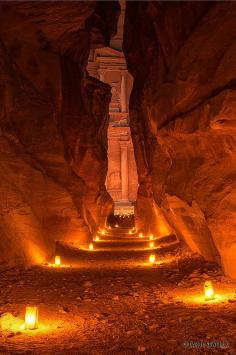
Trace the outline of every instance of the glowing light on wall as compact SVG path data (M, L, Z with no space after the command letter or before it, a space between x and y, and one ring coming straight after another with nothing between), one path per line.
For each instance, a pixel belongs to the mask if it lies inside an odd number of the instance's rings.
M89 246L89 250L92 251L94 250L94 247L92 243L90 243Z
M154 265L156 258L155 254L151 254L149 257L149 261L152 265L153 263Z
M34 245L36 244L32 241L24 239L23 244L24 242L24 248L26 251L33 265L34 264L41 264L45 262L47 258L46 251L45 253L44 248L41 247L43 246Z
M156 218L158 233L158 235L163 236L168 235L172 233L172 230L169 225L161 211L154 202L154 212L156 216L158 216L157 220Z
M214 289L211 281L206 281L204 284L204 293L205 299L206 301L211 300L213 300L215 297Z
M61 264L61 259L59 255L56 255L55 258L55 265L60 266Z
M33 330L38 328L38 307L26 307L25 318L25 329Z
M149 244L149 248L154 248L154 242L150 242Z

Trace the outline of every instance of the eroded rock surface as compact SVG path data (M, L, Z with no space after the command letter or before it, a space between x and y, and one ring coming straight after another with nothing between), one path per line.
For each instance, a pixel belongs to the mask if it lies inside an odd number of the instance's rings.
M110 97L110 87L87 75L86 68L90 48L100 46L108 45L111 35L115 33L116 22L119 14L119 6L117 2L107 4L92 2L28 2L12 3L0 2L0 147L1 151L0 168L0 268L18 263L26 263L42 262L53 253L56 240L88 242L92 232L98 225L103 224L107 214L112 208L111 199L104 187L107 167L107 144L108 108Z
M235 104L236 52L236 29L235 24L236 4L232 2L200 2L196 3L186 2L177 3L165 2L128 2L125 22L124 39L124 49L129 69L135 80L130 102L131 127L139 175L139 195L137 205L137 224L140 229L149 229L157 234L165 233L174 228L180 238L186 241L189 246L209 260L220 260L226 273L236 279L236 265L234 261L236 253L236 136Z

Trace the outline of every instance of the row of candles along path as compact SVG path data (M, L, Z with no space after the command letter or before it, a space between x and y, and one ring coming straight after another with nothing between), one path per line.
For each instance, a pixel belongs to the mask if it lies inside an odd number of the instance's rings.
M206 281L204 284L204 292L205 300L213 300L215 296L214 289L211 281ZM155 254L151 254L149 257L149 263L152 264L156 264L156 256ZM56 255L55 258L55 266L61 267L61 257L58 255Z
M130 235L135 233L136 232L135 229L131 229L133 230L129 230L128 234ZM149 240L154 240L154 237L152 233L150 236L149 234ZM107 233L103 230L99 231L102 235L104 235ZM139 233L139 238L143 238L144 237L143 233ZM99 239L99 237L98 236L95 237L96 238L98 237L98 241Z
M93 251L94 250L94 246L93 243L90 243L88 247L89 252L90 251ZM150 242L149 244L149 248L154 248L155 245L154 242ZM95 242L96 240L96 242L100 241L99 235L98 237L97 235L94 239Z
M33 330L38 328L38 307L34 306L28 306L26 307L25 316L25 322L24 329L27 330ZM215 294L213 286L211 281L206 281L204 284L204 295L205 301L210 301L215 299Z
M38 307L34 306L32 307L27 306L29 307L26 307L25 316L25 329L28 330L33 330L38 328ZM211 281L206 281L204 284L204 296L206 301L214 300L215 296L215 294L213 286ZM61 258L58 254L55 257L55 263L53 266L61 267ZM155 254L151 254L149 257L149 263L152 264L156 264L156 258ZM91 242L89 245L89 249L90 251L94 250L93 244ZM135 233L135 229L133 226L132 231L129 231L129 235ZM152 234L149 236L149 240L153 240L154 236ZM94 238L95 241L99 241L99 235ZM139 237L143 239L143 233L139 233ZM152 243L150 243L149 247L153 247L155 245ZM101 234L105 234L105 231L101 231ZM116 223L115 227L120 227ZM108 228L111 229L110 225Z
M90 243L88 249L88 250L92 251L94 250L94 246L93 243ZM128 233L130 235L135 233L136 231L135 227L133 227L131 231L130 229ZM97 234L94 238L94 241L99 242L100 240L100 238ZM152 234L149 235L149 240L152 241L154 240L154 235ZM149 244L149 248L154 248L154 242L150 242ZM105 230L100 230L99 233L103 235L107 234L106 233ZM139 238L143 238L144 237L143 233L139 233ZM118 228L120 226L117 224L114 226ZM108 229L111 229L111 226L109 226Z
M131 231L130 229L128 233L129 234L131 234L129 235L136 233L136 230L134 226ZM105 230L100 230L99 232L103 235L107 234L106 233ZM140 232L139 234L139 238L143 238L144 237L143 233ZM149 237L150 240L153 240L154 238L153 234L152 233ZM113 227L118 228L119 228L119 225L117 224ZM109 231L111 228L111 226L108 226Z
M61 264L60 256L58 255L56 256L55 257L55 264L52 266L60 266ZM150 255L149 260L150 263L153 264L155 263L155 255ZM88 247L89 252L94 250L94 246L93 243L90 243ZM100 241L100 239L98 235L97 234L94 238L94 241ZM154 242L150 242L149 244L149 248L154 248ZM149 240L154 240L154 237L152 233L149 237ZM139 237L141 238L143 237L143 233L139 233ZM99 232L104 235L105 233L105 231L103 230ZM133 233L130 231L129 230L129 234ZM132 231L133 229L133 231L136 229L133 227ZM153 258L154 256L154 260ZM110 229L110 226L109 227Z
M38 327L38 307L33 306L35 307L26 307L25 318L25 329L30 330L37 329ZM206 281L204 284L204 296L206 301L213 300L214 300L215 296L214 289L212 284L211 281ZM55 263L53 266L61 267L61 258L58 254L55 257ZM151 254L149 257L149 263L152 264L156 264L156 258L155 254ZM92 243L90 243L89 245L89 249L91 252L94 248ZM129 231L129 235L135 233L135 229L133 226L132 231ZM149 240L153 240L154 236L152 234L149 236ZM94 238L95 241L99 241L99 235ZM143 233L139 233L139 237L143 239ZM105 234L105 230L101 230L101 234ZM149 246L152 247L155 245L151 242ZM120 227L116 223L115 227ZM108 228L111 229L110 225Z
M136 230L134 226L131 231L130 229L128 232L129 235L135 234L136 232ZM150 234L148 238L149 238L150 241L151 241L155 239L153 234ZM97 235L94 237L94 241L100 241L100 239L98 235ZM105 230L99 230L99 233L103 235L105 235L106 234ZM139 238L143 238L144 237L143 233L139 232L141 233L138 234ZM151 243L150 243L150 247L152 247L155 245ZM117 225L116 223L115 227L119 227L118 223ZM111 229L111 226L109 226L108 229Z
M61 263L61 259L60 255L56 255L55 258L55 263L53 264L49 264L51 265L60 267L62 265ZM149 257L149 263L151 264L155 264L156 262L156 258L155 254L151 254Z

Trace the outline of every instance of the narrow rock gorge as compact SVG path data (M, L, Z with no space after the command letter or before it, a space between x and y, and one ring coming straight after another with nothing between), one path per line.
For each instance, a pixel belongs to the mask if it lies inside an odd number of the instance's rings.
M107 217L113 210L112 200L106 190L105 183L107 168L107 131L109 119L110 86L89 75L86 69L89 53L92 48L108 46L110 38L115 34L120 10L119 2L56 2L52 3L30 2L1 2L0 50L1 54L1 187L1 237L0 242L1 266L44 261L55 252L55 241L75 241L82 245L89 242L98 228L105 225ZM235 220L235 159L235 28L234 24L236 7L233 2L166 3L158 2L128 2L125 19L124 38L124 50L129 70L134 79L130 102L130 124L135 152L139 179L139 188L135 214L137 231L159 235L175 234L193 250L208 260L216 262L223 266L224 272L232 278L236 277L234 258L236 245Z
M55 252L55 240L76 241L82 244L91 240L93 234L99 226L103 226L107 215L112 211L112 201L105 187L105 181L107 169L107 144L108 108L111 95L109 86L89 76L86 69L90 49L109 45L109 40L116 31L116 24L120 10L119 4L114 1L110 4L91 2L0 2L0 76L1 80L0 101L0 145L1 149L0 190L0 268L13 265L43 262Z
M235 354L236 344L236 135L236 20L236 2L222 1L0 1L0 354L7 355L137 355Z
M236 249L236 127L235 113L236 43L236 29L235 25L236 7L235 2L127 2L124 30L124 50L129 71L134 77L133 89L130 100L130 121L139 177L139 189L136 207L136 225L146 233L151 232L160 235L172 231L194 251L199 253L207 260L221 264L226 275L236 279L236 265L235 261Z

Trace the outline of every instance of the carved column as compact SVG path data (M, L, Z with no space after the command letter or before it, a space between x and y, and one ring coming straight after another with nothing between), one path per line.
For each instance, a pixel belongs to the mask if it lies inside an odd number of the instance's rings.
M123 70L121 72L121 92L120 96L121 104L121 111L122 113L126 113L127 111L127 105L126 88L126 79L127 71Z
M121 191L122 201L128 201L128 142L126 141L120 141L121 155Z

